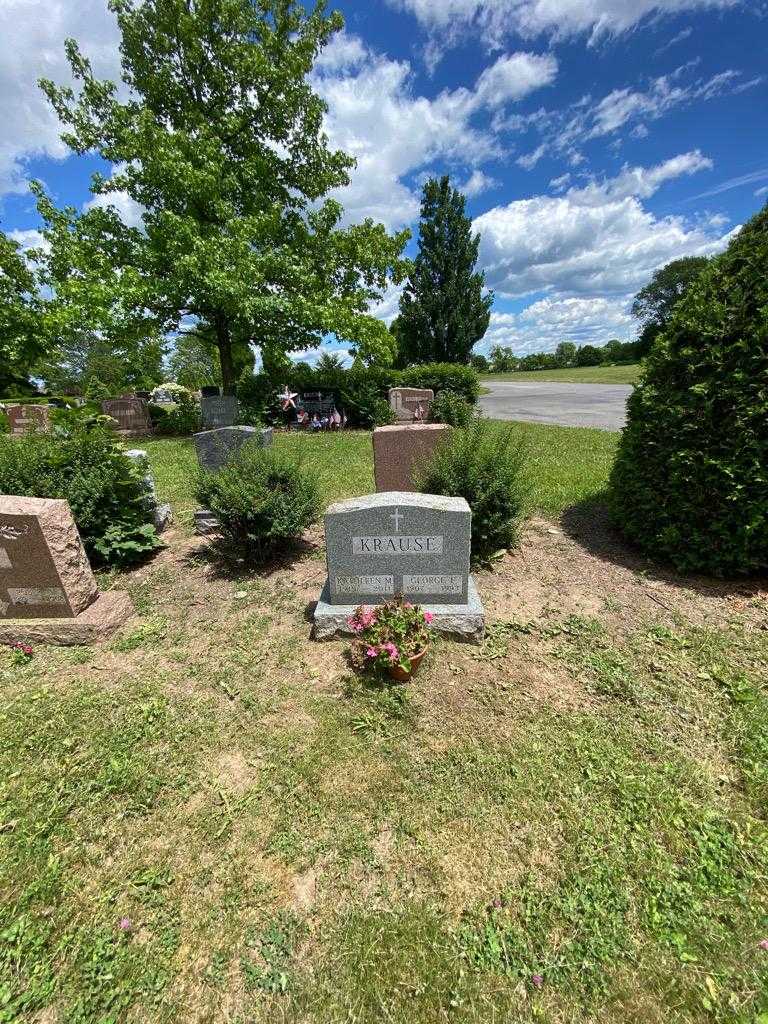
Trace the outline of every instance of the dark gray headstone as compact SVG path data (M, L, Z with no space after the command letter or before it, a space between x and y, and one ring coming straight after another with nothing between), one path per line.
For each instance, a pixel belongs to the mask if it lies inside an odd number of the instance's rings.
M215 395L211 396L203 395L201 399L201 417L203 429L208 430L232 426L237 422L238 412L238 404L236 396L230 395Z
M382 603L398 593L419 604L464 605L468 603L471 541L471 511L465 499L403 492L384 492L338 503L329 508L325 517L325 527L329 584L329 604L339 606Z
M193 435L199 464L202 469L209 471L218 471L235 455L247 441L256 441L262 448L272 445L273 433L272 428L258 428L247 426L233 426L204 431Z
M152 434L152 427L147 400L142 398L127 396L119 398L102 401L102 411L116 421L115 432L120 436L126 438L146 436Z

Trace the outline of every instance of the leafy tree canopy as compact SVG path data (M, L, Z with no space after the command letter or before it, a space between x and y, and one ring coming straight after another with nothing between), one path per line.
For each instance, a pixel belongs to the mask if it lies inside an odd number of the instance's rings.
M632 313L640 322L641 330L638 355L642 357L647 355L654 341L669 323L674 308L709 262L708 257L686 257L671 262L654 273L650 282L635 297L632 307Z
M0 232L0 395L9 390L25 389L34 364L42 351L41 315L42 307L34 265L24 253L18 243Z
M88 209L63 230L38 186L41 205L65 279L85 274L102 281L106 296L97 306L111 315L140 311L167 333L194 317L215 335L224 387L231 391L237 374L232 345L267 338L285 352L313 346L332 333L367 352L390 352L391 340L384 324L367 314L368 305L379 298L390 277L398 282L406 269L401 256L408 232L392 237L371 221L342 229L340 204L326 197L330 190L346 185L353 160L330 147L321 127L325 106L307 80L317 55L344 23L338 13L326 17L324 0L309 13L292 0L109 0L121 30L122 78L130 93L124 101L113 83L98 81L74 39L65 48L79 92L45 80L40 83L65 126L64 141L77 153L95 152L114 166L111 178L95 174L91 188L100 197L124 192L141 210L142 230L123 226L114 210ZM62 305L75 305L70 286Z
M433 178L424 185L419 240L419 251L402 296L395 332L399 343L398 359L402 365L439 361L465 364L469 362L473 346L483 338L488 328L494 296L491 291L484 295L484 273L476 271L480 236L472 234L471 220L465 214L465 196L452 188L448 176L439 180Z

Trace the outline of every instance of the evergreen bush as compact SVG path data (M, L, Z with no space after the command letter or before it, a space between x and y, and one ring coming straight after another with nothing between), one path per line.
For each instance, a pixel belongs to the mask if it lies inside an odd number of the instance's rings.
M67 499L89 557L97 563L112 565L126 565L139 560L160 545L152 521L152 513L147 510L141 474L123 452L119 444L102 428L88 429L76 426L65 436L37 433L14 437L0 436L0 494Z
M211 510L218 519L224 540L242 551L254 562L264 562L279 549L299 539L305 529L317 521L321 508L318 480L312 472L305 468L300 454L273 448L261 448L256 442L247 442L219 472L200 472L196 495L204 507Z
M473 417L473 408L463 397L455 392L448 390L438 393L430 408L430 421L437 423L443 423L455 427L468 427Z
M615 522L647 555L670 561L680 571L736 576L768 568L768 205L741 229L725 253L712 260L676 307L666 328L658 337L648 357L645 373L630 400L628 423L623 433L611 478L610 503Z
M525 460L511 427L476 418L467 428L452 430L450 439L437 448L431 460L416 473L416 487L423 493L465 497L472 510L472 560L480 564L487 563L500 552L513 546L517 542L524 501L522 473Z

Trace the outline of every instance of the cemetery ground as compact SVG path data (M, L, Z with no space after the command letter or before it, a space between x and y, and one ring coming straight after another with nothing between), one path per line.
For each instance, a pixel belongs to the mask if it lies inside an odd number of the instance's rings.
M549 370L519 371L507 373L490 373L481 375L481 381L540 382L548 381L570 383L601 384L635 384L639 378L641 369L640 364L585 367L577 367Z
M99 578L132 593L138 617L109 643L89 649L41 649L23 666L0 654L4 701L0 714L2 887L0 1021L69 1022L424 1022L721 1022L764 1024L768 1015L768 831L768 580L725 582L683 578L639 558L614 537L599 503L617 438L607 432L517 424L530 465L529 515L519 548L476 576L491 625L482 648L436 640L420 674L409 688L366 684L348 668L342 643L311 643L307 615L325 576L321 527L308 534L300 550L259 572L216 560L191 530L195 457L191 441L148 442L161 499L172 502L178 520L159 556L133 572ZM326 501L373 491L370 434L277 437L276 444L301 445L321 476Z

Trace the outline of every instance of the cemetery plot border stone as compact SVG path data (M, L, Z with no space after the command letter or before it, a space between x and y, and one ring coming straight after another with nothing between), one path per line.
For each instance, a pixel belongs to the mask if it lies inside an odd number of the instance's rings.
M11 436L22 436L29 433L38 432L43 432L47 433L51 431L51 424L50 415L53 407L44 405L17 405L8 407L7 412Z
M358 605L378 605L399 594L433 613L433 629L479 643L484 636L484 613L477 589L469 573L471 544L471 510L465 499L398 491L378 493L338 503L328 509L325 519L328 577L314 614L314 638L325 639L350 631L346 621Z
M445 424L405 424L374 428L373 435L374 463L376 488L378 492L393 491L415 491L414 474L418 466L429 459L439 444L448 438L451 428Z
M398 423L406 423L423 422L428 419L431 405L434 400L434 391L430 389L406 388L391 388L388 393L389 403Z
M60 499L46 499L15 496L0 496L0 643L33 642L67 645L89 643L108 636L133 614L133 606L128 593L113 591L100 595L68 503Z
M103 400L102 405L103 413L113 418L116 422L115 432L122 438L146 437L152 435L152 427L148 404L145 399L136 397L127 396L119 398Z
M203 395L201 397L201 421L204 431L235 426L238 415L238 401L235 395Z

